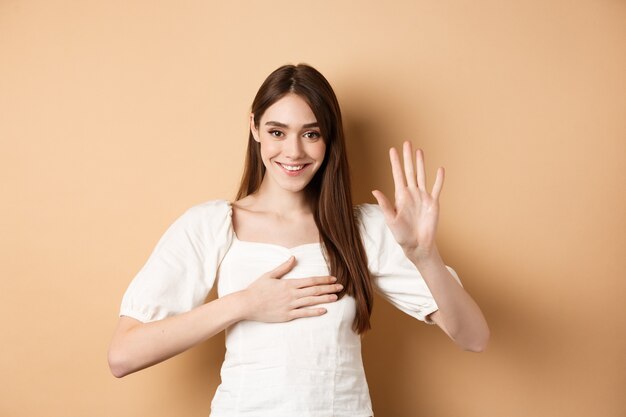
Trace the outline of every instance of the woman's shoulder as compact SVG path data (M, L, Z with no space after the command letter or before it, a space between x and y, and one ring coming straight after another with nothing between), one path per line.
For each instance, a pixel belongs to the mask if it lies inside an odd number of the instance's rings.
M355 206L360 232L366 246L370 244L379 245L381 242L386 240L388 231L387 228L382 210L378 204L370 204L368 203Z
M380 224L381 220L384 224L384 216L382 210L378 204L365 203L363 204L359 204L354 207L358 217L362 225L375 224Z
M227 212L231 210L231 204L228 200L218 199L213 200L209 200L192 206L186 211L193 213L208 212L220 211Z
M205 218L208 216L230 215L232 211L232 207L230 202L226 200L217 199L203 202L192 206L187 209L184 214L191 217Z
M182 224L187 228L197 229L226 230L231 227L232 207L230 202L226 200L210 200L191 206L178 218L177 222Z

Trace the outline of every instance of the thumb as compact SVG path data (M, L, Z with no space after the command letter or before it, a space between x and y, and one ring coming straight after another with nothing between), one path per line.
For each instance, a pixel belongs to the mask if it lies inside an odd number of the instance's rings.
M395 209L391 203L387 198L381 191L377 190L372 190L372 194L375 198L380 206L386 220L389 221L395 217Z
M278 279L280 278L287 273L292 270L296 263L295 260L295 256L291 255L289 259L271 271L269 273L269 277L272 278Z

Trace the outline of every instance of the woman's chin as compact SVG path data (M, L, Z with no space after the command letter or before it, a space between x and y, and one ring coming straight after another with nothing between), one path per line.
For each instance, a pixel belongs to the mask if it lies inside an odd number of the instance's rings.
M295 179L291 178L286 180L276 182L276 185L283 190L287 192L294 193L298 193L303 192L311 180L302 178L300 179Z

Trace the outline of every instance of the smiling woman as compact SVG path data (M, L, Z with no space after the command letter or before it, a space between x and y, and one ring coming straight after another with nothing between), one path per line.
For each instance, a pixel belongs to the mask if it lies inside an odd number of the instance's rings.
M426 190L423 155L405 142L402 165L395 149L390 152L396 199L392 204L380 191L373 192L380 205L352 206L349 173L340 109L331 86L320 73L308 65L287 66L275 70L262 85L252 104L249 139L244 172L236 201L210 201L191 208L171 225L123 297L119 324L109 350L109 366L118 378L167 359L225 330L227 351L221 373L222 381L212 401L211 417L264 416L369 417L373 414L361 356L360 336L369 329L374 289L404 312L420 320L436 324L465 350L482 351L490 334L482 312L438 254L435 238L438 218L438 199L444 182L443 169L439 169L432 193ZM208 292L217 282L218 299L204 304Z

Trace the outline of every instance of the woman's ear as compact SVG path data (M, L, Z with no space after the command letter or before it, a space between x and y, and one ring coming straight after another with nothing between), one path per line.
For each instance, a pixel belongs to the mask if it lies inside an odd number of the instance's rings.
M254 115L254 113L251 113L250 116L250 130L252 134L254 139L256 142L260 142L258 129L257 128L255 124Z

